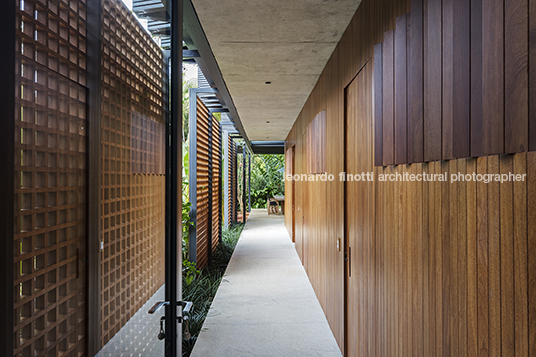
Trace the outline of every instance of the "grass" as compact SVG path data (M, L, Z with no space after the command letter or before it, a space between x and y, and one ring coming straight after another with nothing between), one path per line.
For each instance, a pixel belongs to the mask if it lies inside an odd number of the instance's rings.
M184 301L193 301L194 308L189 318L189 326L191 338L183 342L182 357L189 357L201 329L221 281L239 238L243 227L243 223L238 223L222 231L222 241L217 247L213 255L213 260L207 267L203 268L201 272L190 285L186 284L183 278L182 295Z

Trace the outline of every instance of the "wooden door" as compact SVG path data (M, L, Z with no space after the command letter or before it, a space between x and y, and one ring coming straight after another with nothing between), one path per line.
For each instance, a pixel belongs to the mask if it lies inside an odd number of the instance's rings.
M348 86L345 90L345 103L346 107L345 124L345 171L347 175L345 183L345 255L346 259L345 272L345 303L346 309L345 356L373 356L373 339L366 337L374 335L368 332L373 329L374 281L374 256L373 241L374 183L370 174L373 170L373 129L371 80L372 64L367 64ZM352 181L348 175L352 175Z

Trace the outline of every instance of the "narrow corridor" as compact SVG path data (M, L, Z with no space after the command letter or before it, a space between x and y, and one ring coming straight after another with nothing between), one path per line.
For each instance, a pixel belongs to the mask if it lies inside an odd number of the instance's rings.
M324 356L342 356L313 290L284 225L284 216L268 216L265 210L253 210L241 236L193 351L191 357L246 356Z

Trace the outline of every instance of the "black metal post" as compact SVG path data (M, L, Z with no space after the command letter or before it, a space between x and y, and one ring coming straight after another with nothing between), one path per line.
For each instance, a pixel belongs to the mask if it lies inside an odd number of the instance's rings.
M0 164L2 171L0 178L0 183L3 188L1 192L0 213L0 233L3 238L2 247L0 251L0 268L2 272L0 276L0 313L2 320L0 331L0 356L13 356L14 347L13 292L14 241L15 177L15 84L15 71L16 1L8 1L1 7L5 15L0 23L0 49L0 63L2 67L0 74L0 81L2 85L0 91L0 110L3 118L0 122Z
M166 224L165 251L165 298L170 304L166 305L165 318L165 329L166 333L165 348L165 356L170 357L176 357L182 355L182 338L179 332L177 315L182 315L182 307L176 303L181 299L182 269L182 67L183 13L182 0L169 0L168 5L171 21L171 38L170 93L170 113L166 127Z

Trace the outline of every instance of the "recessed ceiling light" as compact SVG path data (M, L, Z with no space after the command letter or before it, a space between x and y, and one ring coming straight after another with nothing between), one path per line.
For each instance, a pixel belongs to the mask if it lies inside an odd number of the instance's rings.
M270 84L273 82L269 81L266 81L265 84Z

